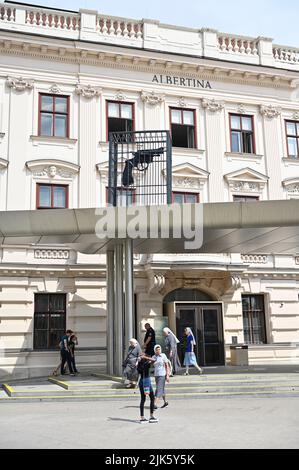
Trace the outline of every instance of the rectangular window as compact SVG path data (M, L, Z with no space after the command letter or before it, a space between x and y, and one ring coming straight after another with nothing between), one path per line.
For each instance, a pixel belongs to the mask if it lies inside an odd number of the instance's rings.
M68 186L63 185L41 184L37 184L37 209L62 208L68 208Z
M130 189L118 187L117 190L116 195L117 199L116 203L117 207L126 207L134 205L136 201L136 193L135 189ZM109 192L108 191L108 187L106 187L106 204L108 204L108 196Z
M170 111L171 131L172 139L172 143L174 147L192 148L196 148L196 136L195 115L195 111L183 109L171 108Z
M244 334L244 339L245 343L250 344L266 344L265 314L264 305L264 295L242 295L243 324Z
M253 117L249 116L230 114L231 143L231 152L254 154L255 152L254 138L254 134Z
M236 202L254 202L259 201L259 197L257 196L247 196L237 195L233 195L233 201Z
M173 203L183 204L186 203L198 203L199 201L199 194L197 193L191 193L177 192L173 192Z
M291 158L298 158L299 156L299 122L293 121L286 121L286 132L287 140L288 152L288 156Z
M65 96L58 96L54 95L40 94L39 97L39 135L44 136L69 137L69 97Z
M65 331L66 327L66 294L35 294L34 317L34 349L57 349L61 337Z
M109 101L107 103L107 137L109 140L109 132L132 132L134 129L134 108L132 103L115 102Z

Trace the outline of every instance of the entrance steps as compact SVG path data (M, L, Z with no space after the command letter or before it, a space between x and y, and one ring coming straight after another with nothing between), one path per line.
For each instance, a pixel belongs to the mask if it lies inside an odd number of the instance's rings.
M208 372L201 375L191 375L187 376L179 375L172 377L166 387L167 399L205 398L240 397L291 396L299 397L299 369L298 372L264 373L255 373L247 372L235 374L231 373L217 374ZM125 389L120 377L112 377L102 374L85 373L74 377L68 376L51 377L42 379L31 379L3 384L0 396L0 401L7 400L29 401L54 400L80 400L85 401L89 400L116 399L125 400L132 399L139 400L139 389ZM154 379L152 377L153 388L155 388Z

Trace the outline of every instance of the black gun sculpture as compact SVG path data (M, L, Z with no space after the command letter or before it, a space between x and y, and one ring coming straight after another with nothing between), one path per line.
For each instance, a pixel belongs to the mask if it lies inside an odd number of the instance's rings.
M133 158L126 160L124 169L122 177L122 183L123 187L127 187L134 184L133 172L133 168L137 168L138 171L146 171L150 163L152 163L155 156L158 156L164 153L164 149L165 148L161 147L156 149L139 150L135 152L132 152Z

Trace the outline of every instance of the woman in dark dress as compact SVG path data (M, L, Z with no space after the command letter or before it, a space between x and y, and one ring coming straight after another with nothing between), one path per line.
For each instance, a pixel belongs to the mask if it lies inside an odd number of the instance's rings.
M124 370L123 374L125 378L125 384L127 388L135 388L138 378L138 373L137 369L138 359L142 353L140 345L136 339L132 338L129 342L129 346L127 355L123 363Z
M165 340L165 351L167 356L171 363L172 369L172 375L176 374L181 366L180 361L178 355L177 346L180 341L178 339L172 331L167 327L163 328L163 333L165 337L164 342Z

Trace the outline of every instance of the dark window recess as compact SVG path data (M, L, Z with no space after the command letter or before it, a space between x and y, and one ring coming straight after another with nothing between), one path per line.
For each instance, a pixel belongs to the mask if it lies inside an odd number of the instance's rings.
M195 132L195 116L193 110L172 109L170 110L171 120L171 125L172 145L175 147L194 148L196 147Z
M66 328L66 294L35 294L34 319L34 349L57 349L61 338Z
M134 127L133 122L134 124L133 113L133 104L127 103L112 102L108 102L108 137L110 132L132 132Z
M266 344L265 312L264 307L264 295L242 295L243 324L244 334L244 339L245 343L250 344Z
M259 197L257 196L251 196L233 195L233 201L236 202L255 202L259 201Z
M293 121L286 121L287 147L288 145L288 156L291 158L298 158L299 154L299 122Z
M253 120L253 116L247 116L230 114L231 142L232 152L253 154L255 153L254 142Z

